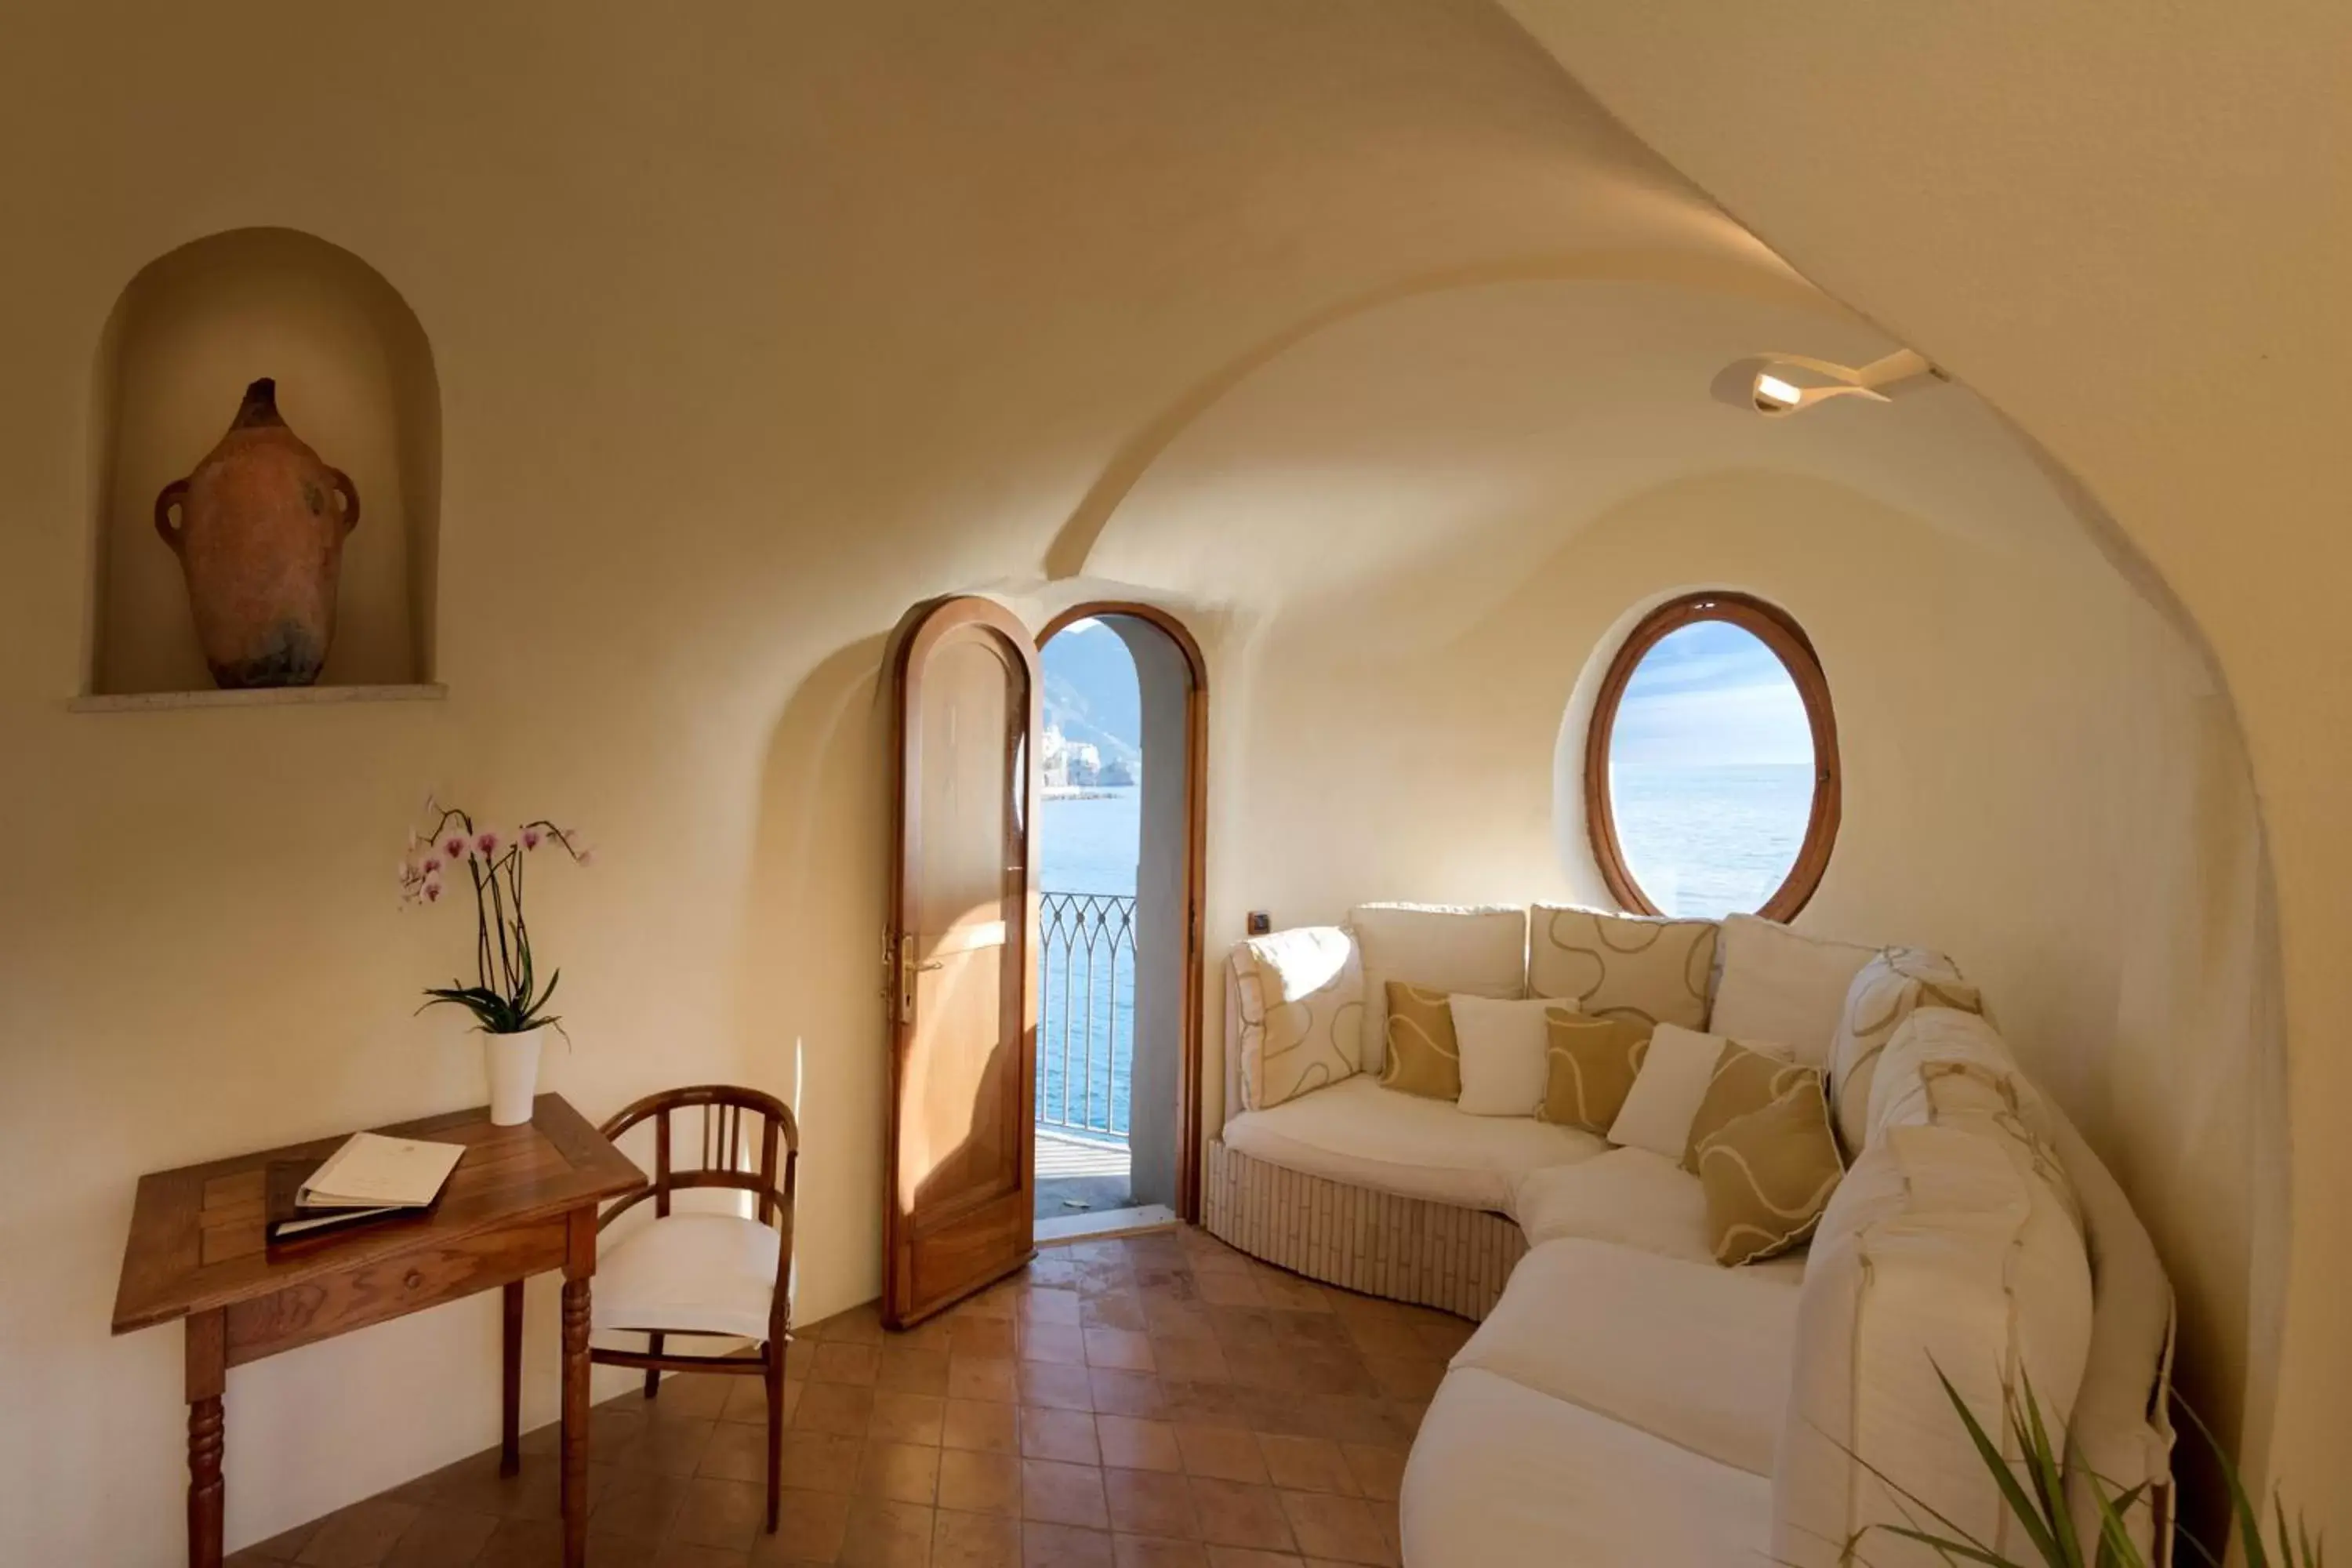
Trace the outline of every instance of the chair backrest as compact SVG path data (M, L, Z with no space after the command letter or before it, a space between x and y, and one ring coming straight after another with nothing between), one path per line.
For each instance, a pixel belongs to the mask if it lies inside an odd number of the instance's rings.
M777 1098L758 1090L729 1085L700 1085L662 1091L637 1100L606 1121L599 1131L610 1141L648 1119L654 1121L656 1167L651 1185L624 1197L600 1216L600 1229L638 1203L651 1198L657 1216L667 1217L675 1191L701 1188L736 1189L755 1195L759 1221L776 1226L783 1237L782 1264L789 1268L796 1181L797 1124L791 1109ZM698 1162L681 1168L673 1120L681 1111L699 1111L687 1125ZM758 1150L756 1169L750 1164L754 1140Z

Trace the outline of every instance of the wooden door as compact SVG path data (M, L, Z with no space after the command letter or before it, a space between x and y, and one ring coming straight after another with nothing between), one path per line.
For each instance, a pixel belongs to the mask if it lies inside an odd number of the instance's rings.
M926 606L902 638L896 666L898 816L889 940L892 1054L887 1159L885 1322L896 1328L920 1321L1022 1266L1034 1253L1034 1176L1031 1149L1036 1020L1034 895L1030 868L1031 815L1036 782L1037 653L1025 627L994 602L962 596Z

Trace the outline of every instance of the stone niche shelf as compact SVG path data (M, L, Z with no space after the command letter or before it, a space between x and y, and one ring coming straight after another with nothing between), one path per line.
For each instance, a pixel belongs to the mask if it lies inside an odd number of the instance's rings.
M310 235L286 228L244 228L199 238L152 260L124 287L100 342L92 414L92 588L88 663L76 710L289 704L433 698L440 466L439 398L432 350L421 323L392 283L359 257ZM273 377L285 420L327 463L348 473L361 499L361 521L344 544L333 644L317 686L264 691L216 691L199 648L177 556L156 535L152 512L157 491L194 467L226 430L248 382Z
M436 683L394 685L358 685L89 694L72 699L68 705L70 711L86 713L142 711L209 708L264 708L388 702L440 701L446 697L446 687Z

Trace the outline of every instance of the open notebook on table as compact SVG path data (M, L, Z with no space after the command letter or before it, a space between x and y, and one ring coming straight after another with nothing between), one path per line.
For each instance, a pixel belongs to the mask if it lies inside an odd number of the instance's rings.
M274 1242L364 1221L425 1209L435 1202L465 1150L463 1145L361 1133L355 1134L322 1162L273 1162L268 1172L268 1239Z

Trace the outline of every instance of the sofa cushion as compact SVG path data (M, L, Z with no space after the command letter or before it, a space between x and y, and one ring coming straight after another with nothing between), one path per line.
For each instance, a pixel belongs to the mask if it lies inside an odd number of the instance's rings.
M1806 1084L1817 1094L1824 1093L1819 1070L1789 1060L1785 1048L1768 1045L1753 1047L1740 1041L1725 1039L1711 1074L1706 1093L1693 1118L1682 1160L1683 1169L1697 1174L1699 1146L1735 1120L1769 1105L1790 1089Z
M1339 927L1299 928L1246 941L1236 947L1231 962L1240 1017L1241 1096L1244 1109L1265 1109L1353 1075L1358 1068L1364 1000L1360 959L1352 938Z
M1463 994L1449 999L1459 1054L1460 1089L1456 1105L1467 1115L1523 1117L1536 1114L1546 1097L1549 1036L1547 1015L1557 1007L1540 999L1502 1000Z
M1738 1117L1708 1137L1699 1151L1700 1178L1704 1188L1715 1260L1729 1268L1748 1265L1788 1252L1811 1238L1843 1171L1819 1076L1805 1068L1806 1075L1769 1105Z
M1461 1088L1459 1048L1448 994L1392 979L1384 986L1387 1013L1384 1060L1378 1077L1382 1087L1400 1092L1452 1102L1458 1099Z
M1642 917L1538 903L1528 910L1528 986L1534 995L1569 1001L1585 1016L1624 1018L1649 1025L1670 1023L1697 1030L1707 1024L1709 979L1715 963L1718 927L1713 921Z
M1898 1484L1968 1533L2013 1556L2024 1547L1938 1378L1948 1378L1989 1430L2000 1430L2004 1393L2029 1378L2061 1447L2089 1352L2093 1287L2084 1245L2057 1195L2036 1173L2033 1154L1993 1120L1970 1113L1944 1121L1884 1126L1844 1177L1813 1240L1799 1310L1794 1380L1775 1480L1773 1553L1796 1568L1835 1568L1843 1543L1866 1529L1868 1559L1891 1565L1934 1562L1874 1528L1906 1521L1907 1507L1879 1477Z
M1452 1362L1453 1368L1483 1370L1623 1423L1658 1438L1755 1475L1769 1477L1784 1418L1802 1268L1734 1271L1601 1241L1568 1239L1543 1243L1520 1261L1496 1306Z
M1387 1024L1387 982L1399 979L1437 993L1512 997L1525 995L1526 911L1522 909L1488 909L1401 904L1366 904L1351 910L1348 922L1362 955L1366 1003L1359 1056L1361 1070L1376 1073L1384 1063Z
M1532 1244L1571 1238L1612 1242L1702 1265L1713 1261L1701 1181L1657 1153L1639 1148L1614 1148L1581 1163L1535 1170L1521 1179L1512 1212Z
M1544 1120L1604 1135L1622 1110L1646 1054L1653 1029L1649 1026L1620 1018L1592 1019L1555 1005L1546 1009L1547 1071L1544 1101L1537 1113Z
M1731 915L1723 921L1721 976L1708 1026L1713 1032L1755 1043L1767 1042L1789 1047L1796 1060L1818 1067L1827 1063L1854 975L1876 954L1877 949L1804 935L1777 922L1748 915Z
M1760 1562L1770 1539L1768 1480L1491 1373L1468 1368L1447 1374L1423 1419L1404 1472L1400 1507L1402 1560L1416 1568L1716 1568Z
M1633 1084L1607 1136L1612 1144L1645 1148L1677 1162L1682 1157L1694 1119L1701 1107L1724 1042L1717 1037L1665 1024L1654 1030Z
M1396 1195L1508 1213L1521 1178L1534 1170L1591 1158L1607 1146L1594 1135L1528 1119L1484 1118L1464 1114L1452 1104L1396 1092L1362 1075L1267 1110L1245 1112L1228 1122L1223 1136L1227 1146L1260 1161Z
M1878 953L1853 977L1835 1033L1829 1066L1840 1133L1850 1152L1858 1152L1866 1139L1878 1056L1906 1019L1918 1007L1940 1007L1978 1014L1983 1010L1980 994L1948 958L1926 949L1896 946Z

